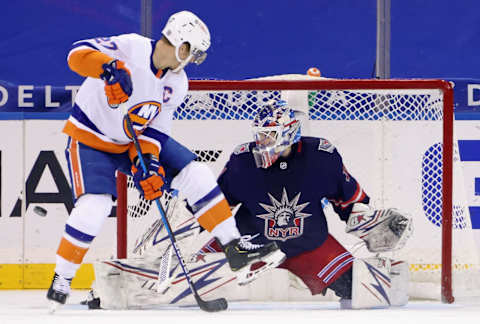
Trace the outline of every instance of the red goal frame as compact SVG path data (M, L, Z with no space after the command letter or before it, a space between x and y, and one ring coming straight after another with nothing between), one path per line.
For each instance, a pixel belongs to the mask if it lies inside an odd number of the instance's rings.
M442 231L441 282L441 297L443 302L451 304L454 300L452 289L452 232L453 226L452 222L453 188L453 127L454 115L453 86L446 80L430 80L426 79L408 80L393 79L385 80L373 79L333 80L323 79L321 80L252 80L240 81L226 80L222 81L196 80L189 82L189 91L251 90L358 90L365 89L369 90L406 89L437 89L443 92L443 175L442 181L443 207ZM117 180L117 190L118 194L117 207L117 258L125 258L127 254L127 201L126 176L118 171Z

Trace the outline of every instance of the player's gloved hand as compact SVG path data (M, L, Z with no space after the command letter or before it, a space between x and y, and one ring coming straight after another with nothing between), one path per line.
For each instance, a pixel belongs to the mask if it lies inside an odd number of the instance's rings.
M105 94L106 94L108 103L111 108L117 108L122 103L127 101L133 90L130 72L125 66L124 62L117 60L113 60L110 62L102 65L104 72L100 76L101 79L105 81Z
M165 172L163 168L155 157L150 156L149 158L145 158L145 162L148 169L147 175L143 172L143 168L139 164L138 157L136 160L131 169L133 176L133 180L135 185L140 192L143 197L147 200L153 200L161 197L163 193L165 181Z

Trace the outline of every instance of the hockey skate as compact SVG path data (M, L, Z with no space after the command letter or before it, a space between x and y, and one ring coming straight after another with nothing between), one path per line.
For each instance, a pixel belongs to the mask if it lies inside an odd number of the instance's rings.
M100 298L96 295L96 292L92 289L91 289L88 294L86 300L81 301L80 304L83 305L87 305L88 307L88 309L102 309L101 306Z
M70 292L70 288L72 279L65 278L55 273L50 287L49 288L47 294L47 299L51 301L51 306L50 311L53 312L57 309L59 305L65 304Z
M222 248L225 254L231 270L236 273L237 281L238 285L245 285L256 279L260 275L270 269L276 267L282 263L286 258L285 254L281 251L275 242L271 242L267 244L254 244L249 241L254 238L249 235L245 235L238 239L233 240L224 246Z

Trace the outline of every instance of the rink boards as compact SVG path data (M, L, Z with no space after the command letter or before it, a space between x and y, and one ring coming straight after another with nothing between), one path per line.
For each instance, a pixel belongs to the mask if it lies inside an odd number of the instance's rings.
M42 288L48 285L55 260L55 253L69 210L72 206L67 166L64 156L66 136L62 134L63 120L1 120L0 133L7 140L0 142L1 158L1 208L0 225L3 230L3 243L0 247L0 288ZM439 226L425 215L424 207L417 197L422 188L422 160L431 145L417 139L432 137L432 144L439 139L438 126L408 122L393 122L381 125L366 122L312 121L309 126L309 134L328 138L339 150L349 171L362 185L376 207L399 207L419 216L414 225L417 233L428 232L432 239L427 241L424 235L412 240L405 248L404 253L422 258L429 256L429 251L439 248ZM251 141L250 121L175 121L173 136L192 150L212 150L220 152L215 161L209 162L217 175L236 144ZM87 264L93 261L111 258L115 255L116 219L110 217L85 258ZM460 163L463 176L455 190L465 202L465 206L480 205L475 190L478 162L466 161ZM458 140L480 140L480 135L475 121L455 121ZM73 284L77 287L88 287L93 277L90 266L84 265ZM343 223L333 219L329 227L333 233L345 240L347 246L354 242L343 234ZM33 211L36 206L46 209L46 215ZM399 138L408 145L393 144ZM471 224L470 218L459 221ZM473 230L473 237L477 236L477 230ZM387 131L388 136L379 136Z

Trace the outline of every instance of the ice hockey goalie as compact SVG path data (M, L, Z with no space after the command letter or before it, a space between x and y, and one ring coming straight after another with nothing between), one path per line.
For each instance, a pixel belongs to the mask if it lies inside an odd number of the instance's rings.
M300 120L284 100L272 100L260 109L252 124L255 141L239 145L234 151L217 181L219 186L230 206L236 207L235 220L243 240L253 245L275 241L287 258L277 267L289 273L306 287L311 295L320 295L333 291L343 308L369 308L402 305L407 302L408 264L379 255L403 247L412 231L412 218L397 209L374 209L369 204L370 199L355 178L348 172L336 147L326 139L301 135ZM96 289L101 301L100 306L106 308L121 308L142 306L147 301L152 304L175 304L192 302L189 291L172 253L160 223L154 223L137 245L135 251L142 254L140 259L106 261L95 265ZM166 210L184 255L190 255L188 262L199 294L224 294L234 298L250 298L238 288L233 289L233 283L247 284L268 270L268 264L255 264L242 274L229 272L223 253L210 253L220 251L216 242L207 233L202 232L186 210L179 200L172 200ZM346 232L359 238L367 248L369 255L358 257L344 247L328 230L325 208L329 205L340 219L346 223ZM285 282L277 281L275 286Z

